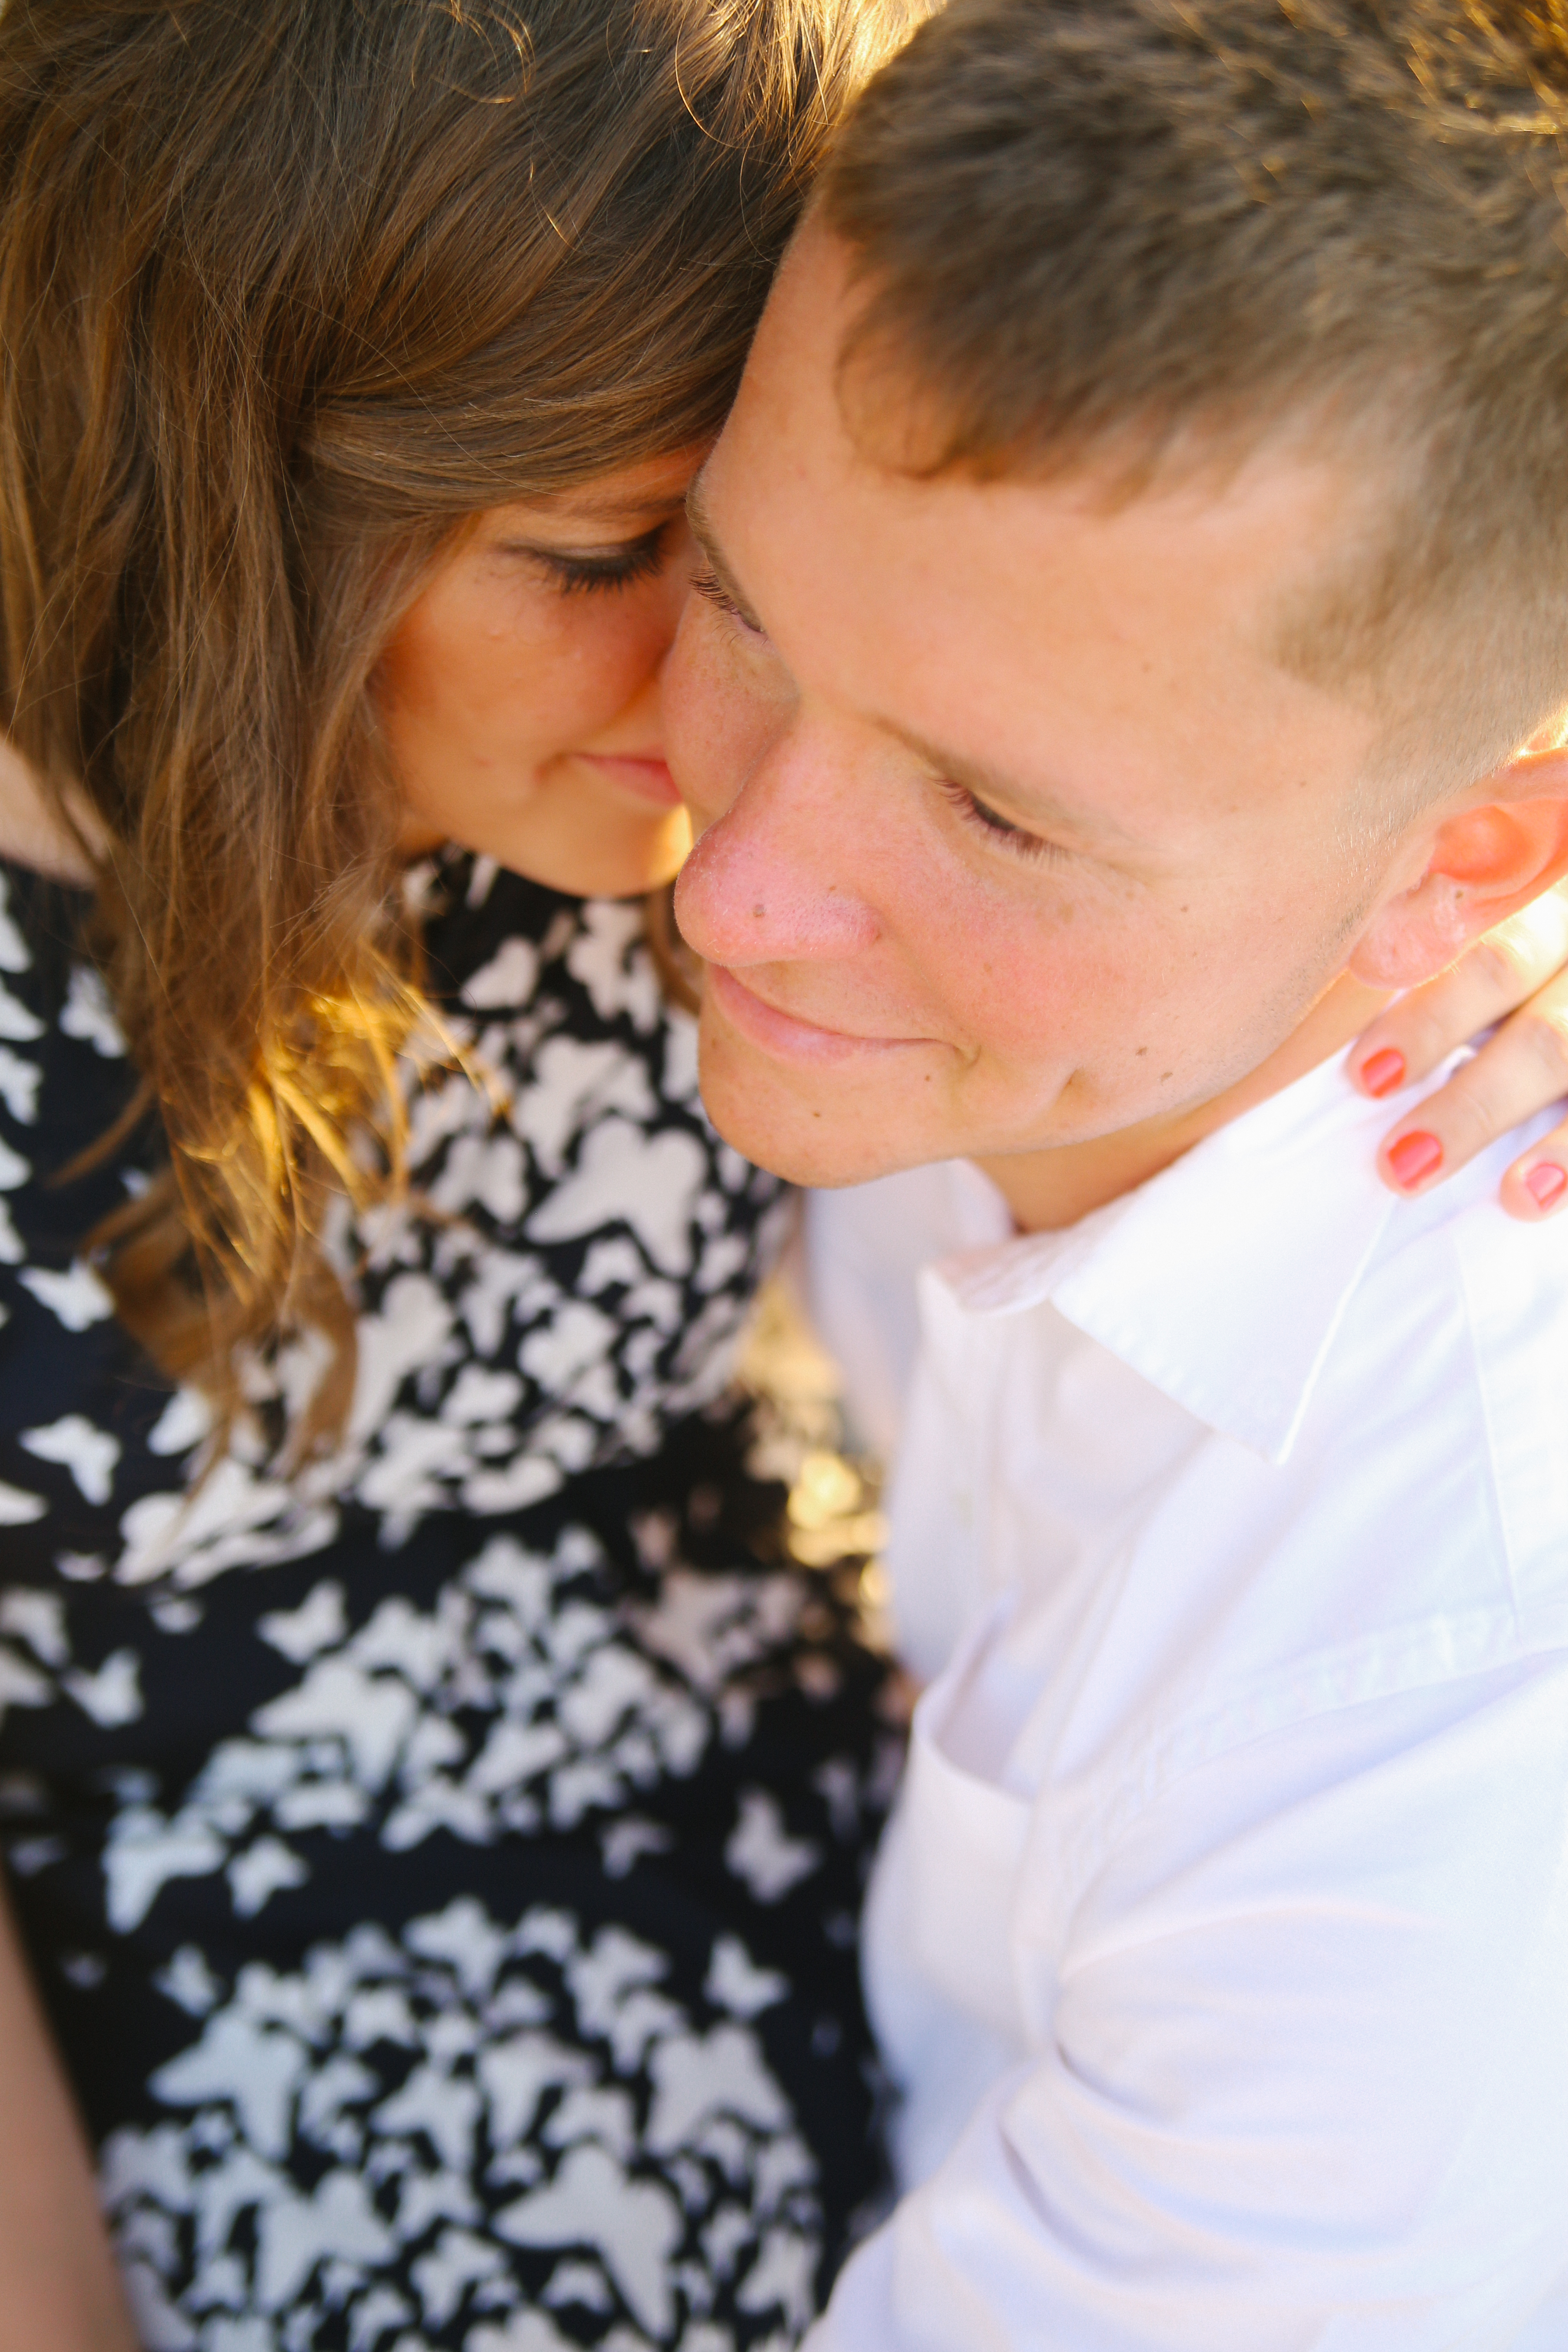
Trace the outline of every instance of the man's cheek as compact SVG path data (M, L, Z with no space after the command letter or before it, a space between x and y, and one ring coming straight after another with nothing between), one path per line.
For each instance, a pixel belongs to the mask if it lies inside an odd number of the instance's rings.
M667 758L699 834L729 809L765 742L765 714L757 708L729 650L719 641L712 615L693 615L694 598L680 626L666 671L663 695Z
M963 1006L966 1027L993 1052L1023 1069L1038 1061L1053 1062L1099 1031L1125 977L1114 954L1094 954L1077 928L1037 919L1031 908L1019 919L973 925L965 939L950 940L947 959L951 989Z
M1001 1088L1026 1123L1038 1117L1047 1122L1039 1142L1068 1141L1160 1108L1182 1074L1182 1025L1140 981L1144 963L1134 940L1090 941L1084 925L1067 931L1055 927L1046 940L994 936L977 949L965 990L963 1017L974 1048L966 1084L990 1095Z
M727 803L719 786L721 775L720 712L710 663L704 658L698 598L689 601L665 669L662 698L666 755L675 781L699 833L721 813Z

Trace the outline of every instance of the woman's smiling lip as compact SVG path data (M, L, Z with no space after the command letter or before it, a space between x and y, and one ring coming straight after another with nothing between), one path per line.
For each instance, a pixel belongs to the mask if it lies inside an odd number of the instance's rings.
M869 1036L829 1029L797 1018L769 1004L728 968L710 964L705 968L705 988L727 1020L750 1040L775 1058L799 1063L843 1062L866 1055L878 1055L933 1043L928 1038L905 1036Z
M584 751L576 756L601 771L608 780L660 807L678 806L680 797L665 759L659 754L608 754Z

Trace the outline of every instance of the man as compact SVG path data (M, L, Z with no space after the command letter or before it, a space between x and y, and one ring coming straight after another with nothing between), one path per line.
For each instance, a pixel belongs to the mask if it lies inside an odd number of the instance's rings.
M866 1931L872 2001L903 2091L901 2202L846 2270L810 2352L1430 2352L1568 2346L1568 1468L1554 1388L1568 1362L1568 1234L1510 1226L1492 1202L1497 1154L1430 1199L1394 1202L1373 1171L1382 1110L1350 1091L1339 1054L1385 991L1423 978L1568 866L1568 234L1559 194L1568 123L1568 33L1557 13L1497 0L957 0L872 87L779 284L734 414L693 500L710 569L672 665L673 753L702 834L679 888L681 927L711 967L701 1028L706 1098L737 1147L809 1185L849 1185L924 1162L980 1161L1010 1212L1013 1235L924 1278L925 1348L895 1504L894 1573L933 1667ZM891 1223L899 1187L858 1196Z

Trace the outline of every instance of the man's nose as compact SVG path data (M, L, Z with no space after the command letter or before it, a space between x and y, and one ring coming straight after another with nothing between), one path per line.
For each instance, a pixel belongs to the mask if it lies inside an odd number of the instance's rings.
M780 744L752 774L728 810L704 831L682 869L675 907L681 933L703 960L729 966L798 961L836 961L859 954L878 941L881 927L857 876L856 833L848 795L805 744Z

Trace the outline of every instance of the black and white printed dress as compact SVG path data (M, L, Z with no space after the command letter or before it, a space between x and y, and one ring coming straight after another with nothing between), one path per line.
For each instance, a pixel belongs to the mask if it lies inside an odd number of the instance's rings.
M794 1568L779 1544L781 1488L748 1469L749 1431L725 1391L734 1337L778 1236L779 1189L718 1140L700 1108L692 1024L663 1003L634 905L568 898L451 852L425 878L433 992L492 1092L449 1067L426 1076L412 1096L413 1181L429 1209L388 1211L331 1237L359 1307L359 1388L338 1454L300 1478L279 1473L279 1446L314 1368L300 1354L255 1370L250 1421L193 1493L206 1414L140 1358L78 1245L156 1155L154 1134L69 1182L53 1181L129 1098L132 1076L100 982L75 946L86 902L17 866L0 867L0 1811L14 1907L100 2156L104 2202L148 2352L384 2352L784 2348L802 2333L877 2176L870 2057L854 1954L859 1884L898 1756L878 1711L882 1673L830 1579Z

